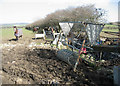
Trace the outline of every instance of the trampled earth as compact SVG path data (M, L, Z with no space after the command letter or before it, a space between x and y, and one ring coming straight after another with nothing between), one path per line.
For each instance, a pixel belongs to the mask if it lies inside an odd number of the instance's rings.
M0 73L1 73L2 79L2 84L68 84L79 85L88 86L92 85L99 86L112 86L113 84L113 79L108 77L109 73L109 72L101 70L99 71L95 69L95 68L83 63L80 63L78 67L76 72L73 71L73 67L72 67L66 63L58 59L56 55L56 51L55 49L50 47L49 44L43 45L41 43L45 44L44 43L46 42L44 40L40 39L35 40L29 37L22 37L24 38L17 40L19 41L11 40L3 40L2 45L2 69ZM105 67L111 67L110 63L107 63L109 64ZM117 64L120 64L120 60L118 59L116 60L119 60ZM114 64L114 61L113 62Z

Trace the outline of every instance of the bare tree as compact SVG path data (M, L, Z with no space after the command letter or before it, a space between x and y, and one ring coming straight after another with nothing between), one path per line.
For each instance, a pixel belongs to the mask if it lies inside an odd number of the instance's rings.
M81 6L76 8L68 8L64 10L60 10L56 11L53 13L49 14L43 19L41 19L27 26L27 27L31 26L29 27L39 26L41 28L52 26L58 26L59 21L60 22L69 21L80 21L89 22L96 23L100 22L103 18L102 17L104 16L105 12L103 9L98 9L93 6L95 5L89 5L85 6Z

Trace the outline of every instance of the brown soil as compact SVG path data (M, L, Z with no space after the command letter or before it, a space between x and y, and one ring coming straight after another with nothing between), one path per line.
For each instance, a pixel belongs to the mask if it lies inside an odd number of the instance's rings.
M3 40L3 44L6 43L10 43L14 45L18 45L18 46L14 47L6 47L2 49L2 83L5 84L52 84L50 83L57 84L71 84L76 85L91 86L112 86L113 84L113 79L108 78L107 75L104 74L104 72L100 71L99 72L94 68L87 65L83 63L81 63L78 67L76 72L74 72L72 67L62 61L58 60L56 56L56 52L53 48L45 47L45 48L38 46L29 47L28 45L32 42L41 43L42 41L42 43L46 42L41 39L39 39L35 40L29 37L25 37L17 41L11 40ZM24 45L19 45L17 44L22 44Z

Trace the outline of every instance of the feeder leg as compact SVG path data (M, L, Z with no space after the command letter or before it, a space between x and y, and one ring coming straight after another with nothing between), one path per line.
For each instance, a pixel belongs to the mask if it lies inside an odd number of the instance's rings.
M100 62L102 57L102 52L100 52Z
M76 72L76 68L77 68L78 63L77 61L74 67L74 72Z

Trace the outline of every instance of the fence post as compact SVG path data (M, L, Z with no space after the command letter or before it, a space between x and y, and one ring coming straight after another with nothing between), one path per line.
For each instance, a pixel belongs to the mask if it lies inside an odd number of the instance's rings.
M114 66L113 71L114 81L114 85L116 86L120 86L120 66Z
M118 3L118 23L119 35L118 35L120 38L120 21L119 23L120 19L120 0ZM120 39L119 41L119 46L120 44Z

